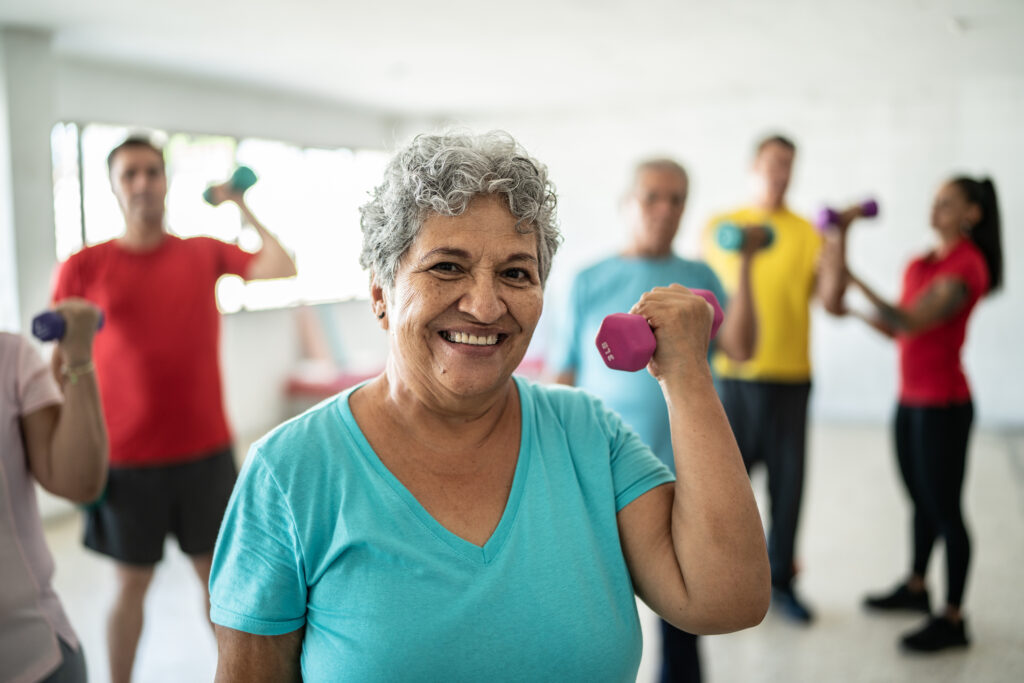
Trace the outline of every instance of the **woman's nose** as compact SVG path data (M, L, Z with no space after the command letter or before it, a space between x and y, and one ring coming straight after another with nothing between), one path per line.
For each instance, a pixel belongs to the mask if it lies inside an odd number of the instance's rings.
M506 312L507 308L499 293L498 284L491 277L478 277L473 280L469 290L465 293L460 301L460 310L471 315L481 323L494 323Z

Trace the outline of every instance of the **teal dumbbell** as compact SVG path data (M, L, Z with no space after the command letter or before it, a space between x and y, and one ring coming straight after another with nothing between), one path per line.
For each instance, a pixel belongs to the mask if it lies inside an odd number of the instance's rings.
M222 194L242 194L253 185L257 182L257 177L250 167L244 166L239 166L234 172L229 180L218 185L210 185L203 193L203 198L210 204L216 206L224 200L217 195ZM223 189L225 193L218 193L217 189Z
M716 234L716 239L719 246L726 251L740 251L749 239L759 240L758 249L766 249L773 244L775 235L774 231L770 225L750 225L742 226L729 222L719 224Z

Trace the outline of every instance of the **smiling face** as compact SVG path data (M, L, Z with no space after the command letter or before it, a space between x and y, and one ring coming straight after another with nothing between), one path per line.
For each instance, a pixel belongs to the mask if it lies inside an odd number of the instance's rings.
M522 234L515 229L516 220L501 197L479 196L460 216L431 215L423 222L418 235L400 262L392 292L385 292L375 283L372 293L376 310L386 310L385 324L390 336L391 362L401 382L419 396L444 404L495 394L508 386L509 379L525 353L542 310L543 296L538 267L536 233Z

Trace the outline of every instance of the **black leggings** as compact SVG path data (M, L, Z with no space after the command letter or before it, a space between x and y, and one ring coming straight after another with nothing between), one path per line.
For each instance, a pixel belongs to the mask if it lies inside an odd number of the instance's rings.
M973 404L969 402L940 407L898 406L896 416L896 449L902 477L913 504L913 572L924 577L933 546L938 537L942 537L945 543L947 566L947 604L959 608L963 597L971 550L970 538L964 523L961 507L961 495L965 472L967 448L973 416Z

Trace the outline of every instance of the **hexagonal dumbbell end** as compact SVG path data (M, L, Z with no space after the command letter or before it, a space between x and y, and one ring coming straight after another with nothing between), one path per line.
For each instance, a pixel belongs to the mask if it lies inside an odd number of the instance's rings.
M708 290L695 288L690 291L704 298L713 307L713 318L712 325L709 337L711 340L715 338L724 319L724 313L714 293ZM774 235L773 231L768 233L769 239L768 244L771 244Z
M649 362L656 348L656 339L645 317L635 314L617 313L606 316L594 341L607 366L612 369L634 372L643 369ZM714 316L710 336L714 338L724 318L724 314L714 294L708 290L692 289L692 293L702 296L714 308Z
M719 225L716 234L717 243L725 251L737 251L742 250L749 239L756 239L760 241L758 248L764 249L770 247L774 240L774 231L772 227L766 224L760 225L754 224L742 226L730 222L726 222Z
M815 225L819 231L825 231L830 229L838 222L839 214L835 209L828 207L823 207L818 213L815 221Z
M257 177L253 170L246 166L239 166L233 173L230 179L218 185L210 185L203 193L203 198L209 203L215 206L220 204L223 200L222 196L218 191L222 189L231 193L243 193L257 182Z
M608 316L603 320L595 341L604 361L609 368L633 372L643 369L648 363L656 347L656 340L652 330L643 316L625 313L616 313Z
M860 213L862 217L869 218L874 217L878 215L878 205L876 201L872 199L864 201L860 206Z

